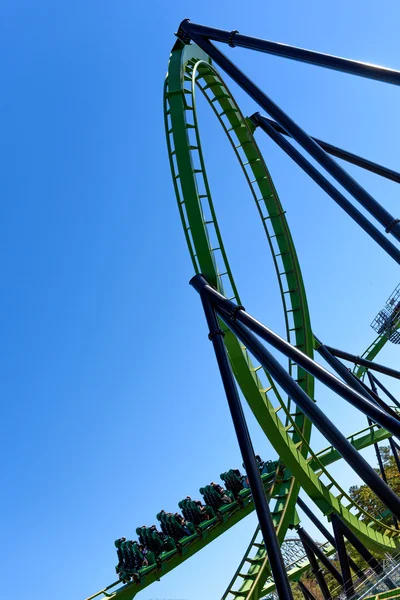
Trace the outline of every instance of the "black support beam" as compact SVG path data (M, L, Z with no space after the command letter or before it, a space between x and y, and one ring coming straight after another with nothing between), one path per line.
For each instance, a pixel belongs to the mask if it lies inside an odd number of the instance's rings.
M394 369L374 362L360 357L352 354L348 352L337 349L330 346L326 346L329 351L335 356L354 363L355 364L367 367L367 368L381 373L400 380L400 372Z
M315 137L311 136L314 141L328 153L349 163L387 179L400 184L400 173L355 154L319 139ZM283 135L288 135L286 131L277 123L267 117L263 116L263 119L267 121L277 132Z
M188 20L181 22L179 30L181 39L186 37L186 41L191 39L219 66L261 107L277 122L281 125L296 142L301 146L369 212L385 227L387 232L393 235L396 239L400 241L400 220L394 217L382 206L336 162L300 127L275 103L239 69L216 47L209 40L212 34L200 33L198 28L203 26L196 26Z
M268 341L279 350L302 366L307 370L314 372L319 379L322 372L322 378L327 385L334 382L334 387L338 390L345 391L345 397L350 398L355 394L359 405L364 407L364 412L371 412L378 415L377 422L384 421L388 422L396 431L400 431L400 422L389 415L328 372L315 362L248 314L244 310L225 298L209 285L203 275L196 275L190 282L202 298L206 297L213 305L219 315L231 330L235 334L289 396L333 446L360 477L374 492L396 517L400 519L400 500L390 487L386 485L375 471L324 413L304 391L251 331L255 331L259 336ZM240 321L245 322L252 330L243 326Z
M209 338L212 342L229 407L234 427L253 497L256 511L276 588L280 599L285 600L293 600L292 592L280 548L262 481L240 399L223 340L224 334L219 327L215 311L206 295L201 293L202 303L209 331Z
M400 72L389 68L309 50L241 34L237 30L229 31L197 24L185 19L180 25L177 34L180 38L180 31L193 39L199 36L215 41L229 44L232 47L241 47L314 65L362 77L395 85L400 85Z

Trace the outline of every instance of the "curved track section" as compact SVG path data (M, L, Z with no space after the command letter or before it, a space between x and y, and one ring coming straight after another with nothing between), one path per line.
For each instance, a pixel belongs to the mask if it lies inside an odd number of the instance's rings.
M225 84L212 66L208 57L194 45L185 46L178 41L171 54L164 95L167 141L175 190L186 239L195 271L200 272L222 293L241 304L225 251L208 183L200 140L195 100L196 90L203 94L226 133L241 166L258 210L274 262L282 298L288 340L309 355L313 357L313 338L303 281L297 257L283 209L262 156L254 139L251 124L243 116ZM301 486L324 514L338 513L370 549L380 552L395 550L399 544L399 532L373 518L354 502L329 473L326 467L341 457L331 446L316 454L310 447L311 424L289 399L283 399L270 377L259 365L253 363L245 348L226 327L225 342L235 376L252 411L285 466L285 470L263 476L264 487L274 505L271 512L279 540L282 545L289 526L296 522L295 502ZM135 581L122 585L117 581L90 598L106 597L118 600L130 600L140 591L169 572L222 534L254 510L250 490L243 490L237 502L222 509L216 517L193 535L183 539L176 549L162 554L154 565L140 569ZM253 554L245 557L243 563L248 569L233 579L236 589L230 586L228 593L239 599L259 600L272 585L265 548L254 539L249 547ZM375 425L350 436L350 440L358 450L389 437L388 432ZM311 398L314 393L314 379L291 362L288 369ZM289 569L291 578L297 578L307 566L301 559Z
M348 437L349 440L359 451L375 443L379 443L391 437L390 433L376 424L372 424ZM260 544L261 539L259 526L256 531L238 568L234 576L221 600L226 600L234 589L236 583L242 576L241 571L243 566L248 558L254 554L254 549ZM325 467L340 459L341 457L337 450L330 446L316 453L317 460L310 458L309 463L314 472L318 470L318 463ZM309 561L305 555L303 560L287 569L289 579L295 582L299 580L304 572L310 568ZM388 339L383 336L378 336L376 340L369 346L362 356L368 360L373 360L383 347ZM266 581L262 592L262 596L268 596L275 591L276 587L273 578L269 577ZM328 543L320 547L328 557L335 552L335 549ZM366 372L365 367L355 367L353 371L356 376L363 379Z
M172 52L168 74L166 98L166 122L168 146L175 189L184 230L195 270L202 273L217 289L240 304L240 300L226 255L209 188L201 146L196 107L196 89L203 93L221 124L234 149L256 202L275 262L282 297L289 340L312 357L312 336L306 298L299 265L285 216L268 171L248 123L241 113L226 85L212 66L209 59L195 46L183 46L179 41ZM225 341L233 371L245 397L264 432L287 467L277 494L272 496L276 501L272 514L281 544L288 527L294 519L294 504L300 484L325 515L335 511L355 530L366 545L378 551L393 549L397 543L397 532L370 518L359 522L360 511L326 471L324 465L316 472L311 471L306 457L309 453L318 462L309 445L311 425L296 408L292 414L290 403L284 404L267 373L268 386L263 385L258 373L261 367L254 366L246 350L230 332L226 331ZM237 598L259 598L269 572L265 549L261 547L240 587L230 592ZM312 398L313 381L303 370L293 375ZM285 414L284 420L280 420L279 410Z
M171 55L166 88L166 117L167 139L173 178L181 217L189 249L196 272L200 272L223 293L240 304L240 299L227 258L210 191L201 146L196 107L196 88L203 94L228 137L247 181L268 240L274 262L283 304L288 339L309 355L313 356L313 339L303 281L296 253L283 210L267 168L252 134L249 122L244 118L227 87L211 65L208 58L195 46L184 46L178 41ZM253 364L246 350L231 332L225 328L225 341L235 375L248 402L261 426L266 430L265 416L266 410L272 409L275 414L283 408L286 431L302 456L307 456L311 424L297 408L281 398L273 382L260 365ZM287 529L294 517L294 505L300 488L290 473L286 473L274 497L276 501L273 516L279 539L283 541ZM313 398L314 386L313 377L290 362L289 370L308 394ZM252 572L253 586L260 586L268 571L267 556L261 547L259 560L253 569L259 571L257 579Z
M243 490L240 495L239 501L225 507L217 517L205 523L206 528L195 535L185 538L177 549L162 554L155 565L142 568L137 575L137 580L123 586L119 580L115 582L91 596L87 600L98 598L112 598L116 600L132 600L136 594L179 566L185 561L222 535L254 510L254 505L249 490ZM375 425L353 434L348 438L358 451L376 442L380 442L388 438L390 434L385 430ZM258 532L258 528L241 564L255 566L259 562L256 554L260 550L256 536ZM341 458L332 447L327 447L315 455L324 466L328 466ZM279 481L276 473L272 472L262 476L265 490L270 497L274 492L274 488ZM296 564L292 564L289 571L290 578L296 581L308 567L307 561L302 560ZM275 589L273 581L267 577L262 595ZM319 469L319 464L312 457L308 459L310 469ZM330 553L331 549L327 544L322 547L326 553Z
M234 575L221 600L232 599L236 597L235 589L240 587L241 582L243 567L251 558L254 560L256 553L255 549L259 547L262 540L259 527L257 527L252 539ZM348 439L359 451L375 443L379 443L391 437L390 433L376 424L372 424L361 430L351 435ZM318 471L320 466L326 467L340 459L341 457L337 450L330 446L316 453L315 458L310 457L309 464L313 471ZM306 572L310 567L307 556L298 564L293 564L290 569L287 569L289 579L294 582L299 580L304 572ZM362 355L362 357L371 360L376 357L385 344L388 339L383 336L378 336ZM266 597L275 591L276 587L272 577L268 577L264 585L261 596ZM366 371L365 367L359 367L355 366L353 372L358 378L364 378ZM325 544L322 548L328 557L336 551L330 544Z

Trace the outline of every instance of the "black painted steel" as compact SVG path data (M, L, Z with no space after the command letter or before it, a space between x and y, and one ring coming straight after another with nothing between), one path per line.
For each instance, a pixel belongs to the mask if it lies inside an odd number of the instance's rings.
M300 531L299 536L301 540L313 573L315 576L322 593L324 600L330 600L331 596L322 570L319 565L313 552L307 543L303 540Z
M392 439L389 437L389 443L397 468L400 474L400 463L397 450ZM373 392L378 396L378 392L374 377L368 370L367 373L371 386ZM387 483L387 479L382 460L379 450L378 449L379 459L378 460L382 478ZM398 523L395 517L393 517L394 525L398 530ZM378 446L375 443L374 446Z
M305 600L316 600L315 596L311 593L311 592L301 580L298 581L298 586L302 593Z
M374 442L374 446L382 479L387 483L387 478L383 463L378 444ZM367 372L373 393L377 396L377 388L375 384L375 383L371 377L369 372ZM372 425L372 421L368 418L369 424L370 425ZM397 529L397 521L395 521L395 526Z
M215 312L205 293L200 295L209 330L209 337L213 344L214 349L237 438L251 489L258 518L276 587L280 599L293 600L293 596L273 523L251 440L240 400L228 358L223 340L223 332L220 330Z
M309 534L305 531L303 527L299 526L297 529L297 532L303 544L303 546L307 545L321 563L331 574L342 587L344 583L342 575L341 574L330 560L319 547L314 541Z
M238 306L226 299L209 285L202 275L197 275L189 282L200 294L202 298L206 297L212 302L215 309L230 329L243 343L304 413L360 477L393 513L400 519L400 500L394 492L384 483L376 472L326 416L282 366L254 335L248 328L243 326L239 321L250 316L242 310L238 310ZM257 328L267 337L279 342L276 347L288 356L288 347L296 352L294 360L300 364L299 355L307 358L307 365L312 364L319 368L313 370L319 374L321 370L331 378L346 390L345 397L351 394L356 394L361 403L365 403L373 407L378 413L378 417L382 413L388 420L393 419L373 404L329 373L319 365L278 336L263 326L252 317L252 322L259 324ZM396 428L400 428L400 422L396 421ZM234 319L229 318L233 309ZM229 311L224 310L228 302Z
M315 514L306 504L299 496L297 502L298 505L311 521L318 529L322 534L330 543L336 549L336 542L334 537L318 518L317 518ZM351 569L356 573L359 578L365 577L363 570L357 565L351 557L349 557L349 561Z
M353 373L353 377L358 380L361 385L365 390L368 394L366 397L370 398L378 405L389 414L393 416L398 419L400 419L399 413L394 410L391 406L384 401L370 388L360 379L358 379Z
M378 387L385 393L388 398L390 398L397 407L400 408L400 403L388 389L377 379L375 375L371 373L371 376Z
M379 469L382 479L385 483L388 483L386 474L383 463L378 444L374 442L374 447ZM369 426L372 426L373 424L372 420L368 417L368 422ZM397 520L393 517L394 521L394 525L397 529L398 528L397 524Z
M291 159L295 162L329 195L355 222L399 264L400 264L400 251L388 240L386 236L373 225L348 199L285 138L270 125L269 120L256 113L249 118L253 123L261 128L277 145L282 148Z
M240 34L237 30L229 31L193 23L186 19L179 25L179 30L183 30L188 36L194 40L194 36L202 36L214 41L226 43L233 47L237 46L298 61L303 62L330 69L395 85L400 85L400 72L393 69L344 58L296 47L289 45Z
M400 184L400 173L355 154L319 139L315 137L311 136L313 140L327 152L332 155L354 165L392 181ZM287 136L288 134L280 125L273 120L263 116L263 118L279 133Z
M369 369L379 372L397 379L400 379L400 372L392 368L371 361L341 350L327 346L327 349L335 356L354 363L355 364L367 367Z
M335 514L332 514L331 519L333 529L336 542L336 546L337 550L344 583L344 587L346 595L348 599L352 597L355 593L348 559L348 555L346 549L342 531L340 527L341 521Z
M239 310L237 305L223 296L210 285L202 275L197 275L190 282L197 291L204 290L218 309L223 311L228 319L233 310L235 320L244 324L261 338L313 375L328 387L396 436L400 437L400 419L394 417L344 383L305 354L258 321L244 310Z
M384 411L395 419L400 421L400 419L396 412L389 406L385 403L371 390L361 381L332 353L328 347L323 344L314 336L315 339L318 344L317 351L343 380L351 387L363 396L370 402L381 407Z
M389 438L389 443L392 453L394 457L395 462L399 473L400 475L400 461L398 451L394 442L392 438Z
M344 535L355 549L370 566L374 570L377 575L382 576L384 571L382 566L369 551L359 539L343 521L336 513L332 513L331 520L336 540L337 540L336 532L340 533L339 537L343 539ZM389 576L384 578L385 583L389 589L395 589L395 585L392 581Z
M369 212L386 228L387 232L392 234L396 239L400 240L400 222L383 207L337 163L303 130L283 111L257 86L241 71L216 47L205 37L194 31L193 25L188 21L183 21L180 27L197 45L209 55L211 59L227 73L256 102L291 135L296 142L300 145L318 162Z

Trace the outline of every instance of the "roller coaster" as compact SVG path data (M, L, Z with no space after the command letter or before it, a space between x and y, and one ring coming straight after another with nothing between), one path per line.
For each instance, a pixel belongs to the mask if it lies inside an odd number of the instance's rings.
M182 500L178 503L187 522L185 532L174 516L157 515L165 535L147 528L137 528L138 539L148 550L146 563L137 560L139 544L122 539L117 545L120 559L117 569L119 579L88 598L132 599L136 594L190 558L256 509L260 522L222 599L256 600L275 594L281 598L291 597L282 580L299 582L306 600L312 600L312 595L301 583L301 575L312 567L325 598L329 597L317 562L332 572L348 598L354 595L353 579L364 575L347 555L345 542L353 545L379 574L380 566L368 551L381 555L400 553L400 500L360 455L361 450L373 444L379 457L378 443L388 439L399 468L397 439L400 433L399 403L373 373L377 371L400 379L400 372L373 362L387 342L400 343L400 285L396 288L372 324L378 336L360 357L324 345L313 332L301 269L284 210L254 135L263 130L385 251L400 265L400 250L288 141L292 138L354 197L385 229L385 233L400 239L400 221L392 216L331 158L330 154L398 183L399 173L307 135L211 42L240 46L400 86L400 72L263 40L186 21L181 22L170 58L164 88L165 129L172 179L184 233L195 273L191 283L201 299L250 485L246 487L232 470L222 475L231 502L224 504L209 490L201 488L208 515L204 519L195 503ZM202 94L228 139L255 204L275 268L286 328L286 341L245 311L228 259L214 207L202 148L195 94ZM367 415L368 425L346 439L319 409L314 397L315 378ZM355 502L330 473L329 465L344 459L386 505L388 513L376 518ZM260 470L257 466L237 392L237 384L260 426L279 458ZM298 508L313 518L313 511L298 496L300 488L333 524L334 537L320 525L327 543L316 544L302 528ZM215 64L225 71L270 117L257 113L245 118ZM330 445L316 453L310 445L312 425L322 432ZM267 350L269 344L288 358L287 370ZM313 358L317 351L337 374L325 370ZM329 565L332 554L339 555L341 572ZM352 371L341 361L351 361ZM387 577L387 587L394 587Z

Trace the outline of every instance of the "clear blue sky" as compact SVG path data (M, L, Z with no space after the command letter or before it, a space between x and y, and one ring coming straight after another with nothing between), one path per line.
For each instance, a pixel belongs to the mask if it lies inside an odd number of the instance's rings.
M0 503L2 542L2 587L19 600L81 599L115 579L113 540L120 535L133 536L136 525L152 524L159 509L173 510L181 497L198 495L198 488L241 462L198 299L187 283L192 273L172 189L163 130L162 89L174 32L183 18L331 53L400 68L399 7L396 2L260 2L150 2L88 0L50 1L3 0L0 11L1 99L1 297L2 492ZM329 343L361 353L375 337L368 325L399 280L399 271L393 262L268 140L260 141L288 216L304 274L315 332ZM308 132L397 169L400 132L398 119L399 89L236 49L230 53ZM200 102L200 120L215 202L243 303L267 323L283 333L280 302L268 251L255 212L227 144L207 108ZM252 532L254 517L250 518L140 596L144 598L218 599L233 573ZM361 428L366 420L319 388L317 401L347 434ZM398 217L398 190L394 184L363 173L359 180ZM274 454L249 415L256 448L262 456L274 458ZM400 349L389 346L382 354L382 360L396 366ZM343 464L334 471L347 486L355 480ZM238 91L245 115L257 108ZM315 435L316 449L325 443Z

